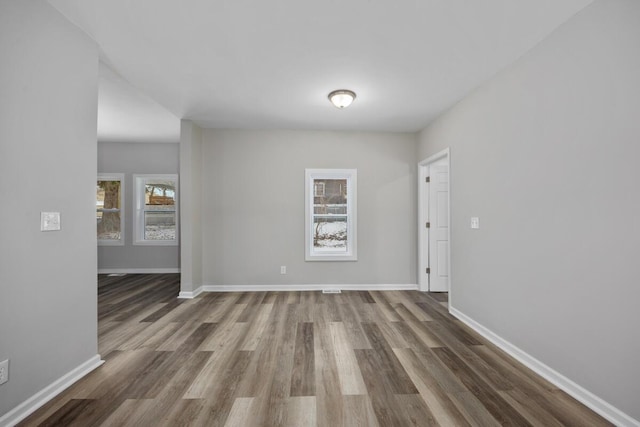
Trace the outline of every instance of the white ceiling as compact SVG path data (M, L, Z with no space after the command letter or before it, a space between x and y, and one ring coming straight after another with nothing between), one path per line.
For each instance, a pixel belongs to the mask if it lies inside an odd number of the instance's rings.
M192 119L202 127L219 128L356 130L413 132L422 129L432 120L502 68L514 61L593 0L326 0L313 2L304 0L49 0L51 4L96 40L101 49L102 61L131 85L121 82L148 102L150 97L169 111L171 117ZM113 80L102 76L99 109L110 108L114 114L134 99L112 86ZM358 99L348 109L338 110L327 101L327 93L340 88L355 90ZM144 108L133 107L126 115L129 122L144 112Z
M178 142L180 137L180 119L129 83L106 66L101 63L99 76L98 117L98 140L104 142L150 142L173 143Z

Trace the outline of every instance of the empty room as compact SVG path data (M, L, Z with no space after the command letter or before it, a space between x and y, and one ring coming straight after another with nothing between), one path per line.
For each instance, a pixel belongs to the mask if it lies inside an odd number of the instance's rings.
M7 0L0 2L0 347L0 427L12 426L640 426L639 248L640 234L640 4L637 0L405 1L391 3L354 0L320 2L276 1Z

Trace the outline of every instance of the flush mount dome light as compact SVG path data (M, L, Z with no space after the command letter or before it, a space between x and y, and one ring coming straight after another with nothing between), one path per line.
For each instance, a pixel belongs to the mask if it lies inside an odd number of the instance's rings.
M342 109L348 107L353 101L356 97L356 94L350 90L343 89L337 90L331 92L328 96L328 98L335 107Z

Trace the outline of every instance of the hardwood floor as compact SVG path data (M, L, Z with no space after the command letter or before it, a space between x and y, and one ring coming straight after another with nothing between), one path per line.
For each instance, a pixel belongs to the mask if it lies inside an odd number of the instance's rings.
M335 294L308 292L209 293L192 300L178 300L179 275L129 275L122 277L100 276L99 281L99 350L106 363L68 389L19 425L26 426L333 426L529 426L603 426L609 423L546 381L531 372L447 314L445 294L430 295L412 291L377 292L351 291Z

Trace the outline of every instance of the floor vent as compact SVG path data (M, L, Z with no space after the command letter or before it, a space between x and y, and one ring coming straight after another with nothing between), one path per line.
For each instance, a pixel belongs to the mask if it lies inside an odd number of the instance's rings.
M323 289L322 292L324 294L340 294L341 292L341 290L339 289Z
M108 274L108 277L119 277L124 276L127 274L125 273L111 273L113 274Z

